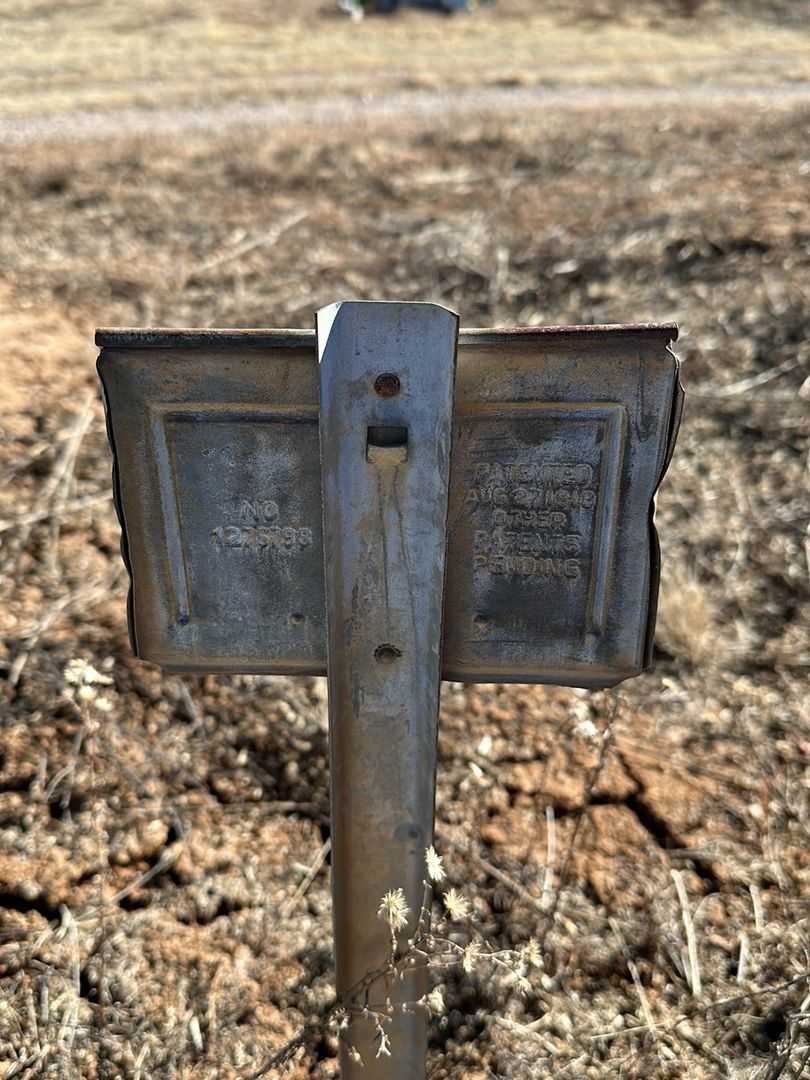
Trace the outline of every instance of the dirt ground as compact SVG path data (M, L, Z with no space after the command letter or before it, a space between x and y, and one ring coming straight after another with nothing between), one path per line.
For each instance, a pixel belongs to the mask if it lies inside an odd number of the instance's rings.
M538 939L544 959L527 994L486 966L441 973L448 1012L432 1022L429 1070L433 1079L808 1077L810 838L810 109L776 104L758 107L556 108L516 117L346 128L166 140L146 138L5 147L0 177L0 329L3 381L0 427L0 1076L81 1080L252 1077L310 1021L314 1032L289 1065L293 1078L337 1076L335 1035L317 1025L332 999L326 693L322 679L165 676L132 658L124 625L126 584L110 493L110 462L94 370L94 325L310 326L314 309L337 298L435 299L462 312L464 326L678 320L688 407L676 455L658 502L664 572L654 671L612 692L448 684L443 689L436 835L451 881L472 901L474 930L499 949ZM65 676L74 660L89 661L107 680L90 701Z

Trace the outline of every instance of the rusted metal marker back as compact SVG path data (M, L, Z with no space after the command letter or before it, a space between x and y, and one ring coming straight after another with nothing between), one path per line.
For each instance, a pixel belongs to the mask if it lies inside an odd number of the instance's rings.
M461 681L536 682L593 687L612 685L643 670L650 656L658 580L657 544L652 522L653 498L671 454L681 406L676 360L668 348L678 331L667 326L580 327L460 332L455 396L442 660L442 677ZM172 331L102 330L96 334L116 468L116 492L132 586L130 624L137 655L173 671L326 674L327 643L319 429L319 376L315 333L304 331Z

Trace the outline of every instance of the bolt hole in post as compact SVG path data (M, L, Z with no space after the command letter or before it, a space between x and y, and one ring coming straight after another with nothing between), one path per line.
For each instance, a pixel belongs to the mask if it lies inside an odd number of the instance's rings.
M383 644L376 648L374 654L375 659L379 664L386 665L392 665L403 655L402 650L390 644Z

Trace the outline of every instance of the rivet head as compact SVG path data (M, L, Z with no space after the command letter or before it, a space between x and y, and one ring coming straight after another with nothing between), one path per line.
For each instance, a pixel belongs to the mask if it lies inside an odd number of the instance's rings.
M400 393L401 387L400 381L397 375L392 373L382 373L375 378L374 389L377 395L384 398L388 398L396 396Z

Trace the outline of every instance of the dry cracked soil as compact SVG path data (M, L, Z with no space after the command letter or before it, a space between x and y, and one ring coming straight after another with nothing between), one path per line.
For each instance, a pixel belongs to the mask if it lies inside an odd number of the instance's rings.
M94 372L93 325L310 326L313 310L337 297L432 299L461 311L466 326L677 320L688 405L676 456L658 500L664 576L653 671L611 692L446 683L442 696L436 838L452 884L470 899L473 917L452 933L506 950L536 938L543 954L527 992L487 962L435 972L448 1008L431 1022L431 1078L800 1077L807 1073L810 740L810 395L808 298L810 291L810 111L799 101L745 107L682 101L644 110L590 106L366 128L187 135L180 141L143 136L4 147L0 188L0 324L3 378L0 424L0 1075L72 1078L250 1077L305 1028L289 1076L336 1077L336 1034L320 1022L332 1001L326 691L322 679L168 676L132 658L103 416ZM75 660L90 662L105 681L83 697L66 676Z

